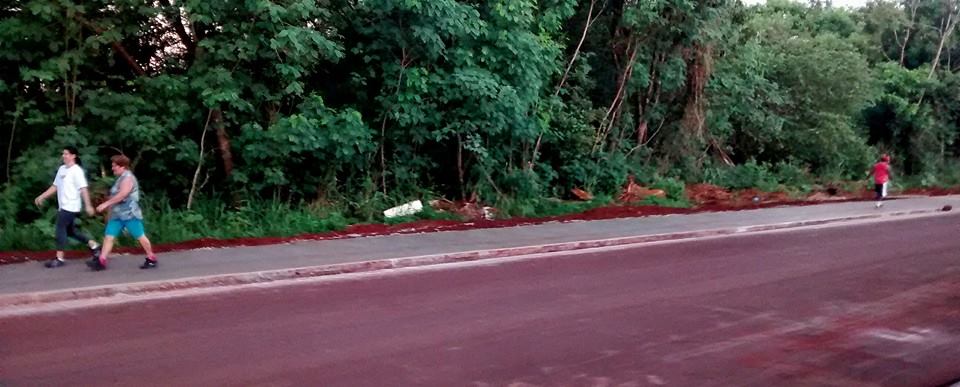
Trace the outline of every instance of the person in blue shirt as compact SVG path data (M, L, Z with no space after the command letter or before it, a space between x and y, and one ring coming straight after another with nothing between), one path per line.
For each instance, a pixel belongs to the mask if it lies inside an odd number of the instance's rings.
M114 175L118 176L110 191L110 198L95 208L99 212L110 211L100 255L88 262L88 266L97 271L107 269L107 259L112 249L115 240L122 230L126 229L132 237L136 239L147 255L140 269L149 269L157 267L157 258L152 249L152 245L145 232L142 212L139 204L140 192L137 179L129 169L130 165L130 159L123 155L116 155L111 158L111 168Z

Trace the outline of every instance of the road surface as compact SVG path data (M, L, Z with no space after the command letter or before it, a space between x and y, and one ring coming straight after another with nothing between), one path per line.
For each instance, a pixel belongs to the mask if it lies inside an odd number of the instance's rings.
M0 318L0 382L1 386L90 385L444 386L724 386L855 385L937 386L960 378L960 216L950 215L861 225L800 230L476 264L450 266L305 281L291 285L254 287L240 290Z

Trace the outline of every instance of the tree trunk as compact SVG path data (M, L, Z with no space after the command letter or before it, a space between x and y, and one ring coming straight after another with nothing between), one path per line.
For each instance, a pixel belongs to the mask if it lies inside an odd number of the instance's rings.
M958 10L955 4L951 1L946 20L941 22L940 38L935 56L932 62L930 73L928 75L928 79L932 79L939 64L945 44L949 39L956 26L958 19L960 19L960 15L957 14Z
M958 10L955 3L951 2L946 21L941 20L940 37L937 50L934 58L931 64L931 68L928 74L928 79L932 79L935 75L938 67L944 46L947 40L948 40L956 26L957 21L960 20L960 14L955 14ZM922 90L917 102L917 107L921 106L924 99L926 90Z
M11 129L7 152L5 165L6 169L6 180L8 184L11 180L11 169L12 153L17 125L21 112L18 106L18 108L15 112Z
M111 43L111 45L117 54L126 61L136 75L141 76L147 75L145 71L119 41L115 41ZM76 14L75 18L83 25L98 34L103 34L105 30L82 16Z
M574 66L590 29L597 19L593 13L596 4L596 0L591 0L587 15L587 18L579 41L570 60L567 65L563 74L555 90L554 96L558 96L566 81L573 66ZM529 160L526 166L528 170L533 168L538 158L543 136L543 130L538 136ZM600 15L606 5L606 0L598 12L596 16Z
M688 97L682 120L683 127L698 140L704 140L706 130L705 126L706 100L704 95L706 84L712 71L712 57L713 47L709 45L705 46L695 45L690 51L690 56L688 60L687 82L688 90Z
M645 95L638 96L637 109L637 126L636 130L637 138L637 147L644 145L647 141L649 129L648 117L645 116L650 107L659 103L660 93L658 69L665 59L665 55L661 53L657 53L654 57L648 73L648 77L649 81Z
M909 24L908 24L903 43L901 45L899 64L902 68L904 66L905 58L905 51L912 34L915 24L916 18L917 8L919 4L919 0L912 0L909 5L910 7L911 16Z
M186 52L185 59L187 63L192 63L196 55L196 46L197 40L193 37L191 37L185 26L183 19L183 12L179 6L173 6L169 0L160 0L159 3L166 8L165 16L171 19L170 22L185 48Z
M463 145L461 136L459 132L457 134L457 167L461 201L466 199L465 192L465 173L463 163Z
M706 124L706 110L707 102L705 96L705 87L712 71L712 55L713 49L712 45L703 46L696 43L693 47L685 50L685 54L687 62L687 99L681 123L684 132L681 137L685 140L673 144L679 148L673 150L675 156L688 154L694 149L699 148L706 142L708 151L712 148L716 148L721 159L725 161L729 158L726 155L713 139L708 139ZM697 159L697 167L701 167L702 157Z
M591 0L586 20L580 39L570 60L567 65L559 83L555 91L554 95L557 96L563 87L569 75L569 73L577 60L583 44L591 27L596 20L594 17L593 12L596 2L596 0ZM597 15L603 12L603 5Z
M383 111L381 125L379 151L380 160L379 160L381 172L381 188L384 195L388 194L386 177L387 175L386 146L386 130L391 108ZM412 64L414 57L408 53L407 49L403 48L401 52L400 65L400 70L395 87L394 96L398 95L402 87L406 69Z
M231 149L230 140L224 124L222 112L219 108L211 109L211 122L216 132L222 162L225 174L229 178L232 174L234 164Z
M199 176L202 168L205 150L205 141L212 116L213 116L213 111L212 109L208 112L208 116L205 123L201 137L199 149L199 153L198 164L193 177L190 191L189 193L186 207L188 211L191 208L195 194L197 190L197 185Z
M632 73L636 60L638 49L632 42L628 46L628 51L630 55L618 79L618 87L613 99L604 116L597 131L592 152L595 153L598 149L602 149L603 143L619 117L626 92L626 85L632 77Z

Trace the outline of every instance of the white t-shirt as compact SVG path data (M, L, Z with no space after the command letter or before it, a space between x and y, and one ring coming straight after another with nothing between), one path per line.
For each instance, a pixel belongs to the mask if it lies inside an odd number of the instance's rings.
M72 212L81 212L82 208L82 199L80 190L88 186L84 171L80 166L76 164L70 167L61 164L53 183L57 188L58 203L61 210Z

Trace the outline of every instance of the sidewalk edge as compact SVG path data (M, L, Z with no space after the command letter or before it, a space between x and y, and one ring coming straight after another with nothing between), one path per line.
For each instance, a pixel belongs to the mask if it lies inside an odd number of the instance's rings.
M252 284L353 273L373 272L382 270L501 258L525 255L571 251L587 249L707 237L722 236L814 226L836 223L893 217L939 213L941 209L918 210L770 224L625 237L595 240L565 242L541 245L514 247L374 260L254 272L183 278L169 280L108 285L82 288L0 295L0 308L16 307L121 296L136 296L189 289L211 288Z

